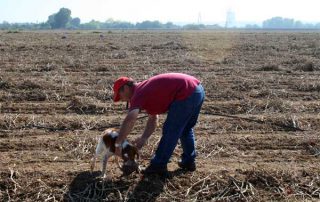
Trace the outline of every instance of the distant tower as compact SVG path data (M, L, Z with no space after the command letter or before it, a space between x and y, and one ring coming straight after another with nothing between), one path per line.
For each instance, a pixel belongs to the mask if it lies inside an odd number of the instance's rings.
M199 11L198 16L198 24L202 24L202 22L201 13Z
M226 20L226 22L225 27L227 28L231 28L236 27L236 21L235 12L230 9L227 11Z

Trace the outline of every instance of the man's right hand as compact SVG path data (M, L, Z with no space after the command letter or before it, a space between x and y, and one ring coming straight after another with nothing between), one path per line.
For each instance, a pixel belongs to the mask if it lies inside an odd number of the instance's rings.
M146 143L147 139L142 137L137 138L134 142L134 145L140 150L144 145Z

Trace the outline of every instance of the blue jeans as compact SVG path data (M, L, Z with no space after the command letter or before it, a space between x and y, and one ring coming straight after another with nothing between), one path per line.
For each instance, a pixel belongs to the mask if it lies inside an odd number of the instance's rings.
M166 167L179 139L180 139L181 144L183 151L181 158L183 164L188 163L194 162L196 155L195 144L195 140L193 128L196 124L205 95L204 90L201 84L199 84L191 95L187 98L183 100L175 101L170 105L167 117L163 127L163 134L160 141L156 152L154 156L151 161L151 165L163 167Z

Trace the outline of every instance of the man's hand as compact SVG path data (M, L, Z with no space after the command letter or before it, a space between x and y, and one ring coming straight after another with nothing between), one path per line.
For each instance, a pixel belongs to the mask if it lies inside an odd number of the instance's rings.
M141 137L137 138L134 142L134 145L140 150L144 145L146 143L147 139L143 137Z
M122 157L122 147L121 146L119 147L115 147L115 152L116 156Z
M134 145L140 150L144 145L148 139L155 130L157 125L158 116L156 115L149 115L149 117L144 132L141 137L137 138L134 142Z
M139 113L139 109L134 109L129 112L123 122L120 128L119 134L117 138L115 143L117 144L121 144L126 138L132 129L137 118Z
M121 126L118 137L117 138L115 144L117 145L121 145L126 138L127 136L130 132L133 127L139 113L139 109L135 109L133 110L132 110L128 113ZM121 146L115 148L115 154L120 157L122 157L122 150Z

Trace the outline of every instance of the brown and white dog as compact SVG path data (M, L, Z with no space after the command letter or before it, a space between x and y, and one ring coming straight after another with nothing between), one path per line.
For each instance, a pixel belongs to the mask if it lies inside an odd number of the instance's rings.
M118 130L114 128L112 128L104 131L98 141L98 143L96 147L96 150L91 162L91 172L94 170L96 162L97 157L102 154L103 154L102 166L102 173L101 175L105 178L107 177L106 172L106 170L107 162L110 157L115 155L115 141L119 134ZM130 144L126 139L121 145L122 149L122 153L123 165L126 166L131 166L136 167L138 172L139 172L139 167L136 158L138 159L139 157L138 149L134 146ZM119 163L117 156L116 159L119 168L121 169L121 167Z

